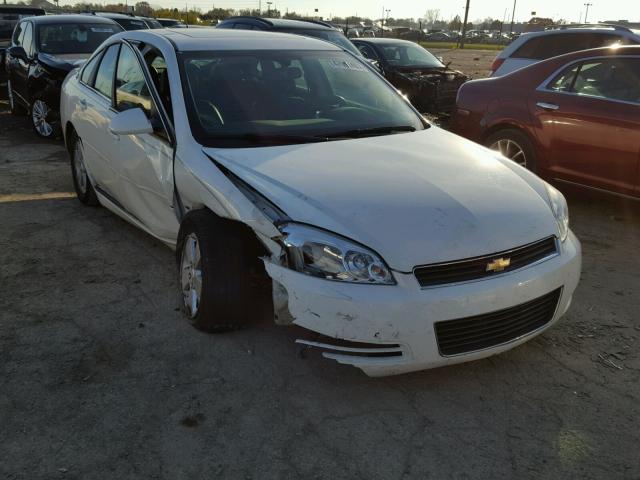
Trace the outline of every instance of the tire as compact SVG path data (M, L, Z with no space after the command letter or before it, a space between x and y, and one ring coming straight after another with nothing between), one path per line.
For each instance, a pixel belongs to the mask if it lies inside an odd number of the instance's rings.
M77 197L83 204L90 206L95 206L99 205L96 193L89 179L84 161L83 145L81 139L73 132L69 141L69 149L71 170L74 187Z
M535 173L537 170L537 159L534 145L526 134L516 129L505 129L492 133L485 141L485 146L489 148L500 152L506 157ZM517 154L518 150L521 154Z
M11 81L9 78L7 81L7 96L9 103L9 108L12 115L18 116L22 116L26 114L26 109L16 101L15 95L13 92Z
M59 133L59 122L57 112L50 107L44 99L36 98L32 104L30 112L30 118L32 126L37 135L43 138L48 138L48 139L57 137Z
M256 291L252 284L252 274L258 261L257 249L252 245L251 238L243 225L220 219L208 210L200 210L188 214L183 221L179 233L176 253L178 264L178 280L182 309L193 326L200 330L212 333L232 331L246 326L251 320L251 315L256 312Z

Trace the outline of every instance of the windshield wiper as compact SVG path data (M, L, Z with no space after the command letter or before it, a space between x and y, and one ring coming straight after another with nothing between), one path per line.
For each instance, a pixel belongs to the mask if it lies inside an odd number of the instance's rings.
M222 135L217 135L210 137L214 140L233 141L245 141L255 143L263 143L277 145L289 144L312 143L326 141L326 137L318 136L292 135L260 134L256 133L248 133L244 134Z
M369 128L356 129L352 130L324 135L327 138L357 138L371 136L385 135L404 132L415 132L416 128L409 125L401 125L397 126L392 126Z

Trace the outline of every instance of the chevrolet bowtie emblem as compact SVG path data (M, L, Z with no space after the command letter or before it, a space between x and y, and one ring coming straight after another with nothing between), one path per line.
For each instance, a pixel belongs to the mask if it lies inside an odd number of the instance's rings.
M487 272L500 272L504 270L510 266L511 261L508 257L507 259L503 258L499 258L487 264L486 269Z

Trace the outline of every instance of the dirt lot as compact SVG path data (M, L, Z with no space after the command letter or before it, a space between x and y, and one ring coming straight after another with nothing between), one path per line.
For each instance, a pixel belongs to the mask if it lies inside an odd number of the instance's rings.
M529 343L506 354L470 364L384 379L369 379L358 371L314 357L297 358L293 331L262 320L248 330L221 336L204 335L191 328L178 312L173 252L101 208L85 208L71 196L72 184L65 153L60 143L40 141L32 134L24 118L11 118L0 104L0 449L0 479L198 479L202 478L419 479L640 479L640 406L640 204L569 192L573 228L584 244L584 273L571 310L557 326Z

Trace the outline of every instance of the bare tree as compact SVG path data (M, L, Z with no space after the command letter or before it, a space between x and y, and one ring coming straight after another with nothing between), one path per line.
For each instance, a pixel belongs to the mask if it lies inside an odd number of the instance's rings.
M438 20L440 16L440 10L438 9L428 9L425 13L424 18L423 16L424 21L427 26L433 26Z

